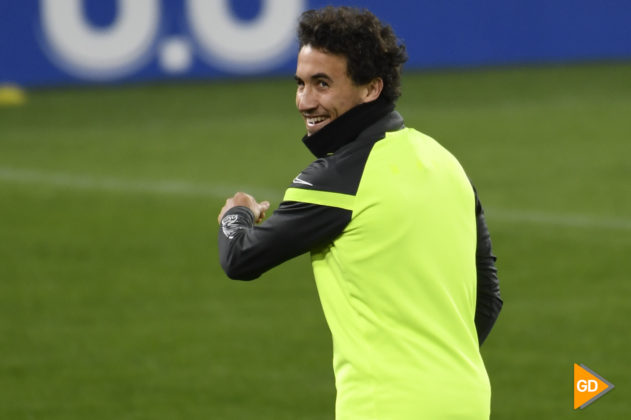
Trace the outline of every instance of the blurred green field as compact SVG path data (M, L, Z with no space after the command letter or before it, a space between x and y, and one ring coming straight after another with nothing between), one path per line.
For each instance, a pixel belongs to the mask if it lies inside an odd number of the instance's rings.
M320 308L307 256L300 257L249 283L229 281L219 268L216 247L216 215L227 196L240 189L277 204L289 182L312 158L300 141L304 129L293 105L294 82L290 78L259 81L41 90L30 93L27 106L0 109L0 419L332 419L335 395L331 362L331 339ZM631 63L542 68L516 68L410 74L405 77L399 107L408 124L434 137L458 156L479 190L494 241L505 306L495 329L482 349L493 386L493 419L627 419L631 410L631 302ZM616 389L584 410L572 410L572 363L583 363L614 383Z

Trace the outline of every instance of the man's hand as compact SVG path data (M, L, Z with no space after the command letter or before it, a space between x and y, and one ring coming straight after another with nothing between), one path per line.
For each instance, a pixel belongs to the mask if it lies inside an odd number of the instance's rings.
M270 203L266 201L259 203L250 195L242 192L238 192L232 197L227 199L218 216L218 221L221 225L221 221L225 213L230 209L237 206L241 206L248 207L254 215L255 223L260 223L265 216L265 212L269 209Z

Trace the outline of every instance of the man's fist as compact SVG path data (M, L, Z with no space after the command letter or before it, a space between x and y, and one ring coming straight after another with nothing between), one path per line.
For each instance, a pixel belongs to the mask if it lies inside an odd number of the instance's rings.
M220 223L225 213L230 209L237 206L241 206L248 207L254 215L255 223L260 223L265 216L265 212L269 209L270 203L266 201L259 203L249 194L241 192L237 192L233 197L227 199L218 216L218 222Z

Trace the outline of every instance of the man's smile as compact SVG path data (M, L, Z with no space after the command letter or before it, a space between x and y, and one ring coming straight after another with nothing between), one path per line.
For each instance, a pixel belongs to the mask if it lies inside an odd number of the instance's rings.
M330 121L330 115L308 115L302 114L307 126L307 130L310 135L314 133L320 129Z

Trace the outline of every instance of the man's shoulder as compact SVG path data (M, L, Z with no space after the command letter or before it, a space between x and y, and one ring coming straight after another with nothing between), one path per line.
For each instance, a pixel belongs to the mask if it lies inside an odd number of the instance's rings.
M332 192L343 193L347 194L351 193L352 186L348 179L344 179L339 176L340 168L343 164L340 160L337 155L332 155L318 159L314 161L293 178L290 188L296 188Z
M364 170L365 165L374 144L385 137L386 132L404 129L403 119L398 112L394 111L370 125L353 141L340 148L334 153L314 161L293 179L290 187L340 193L344 194L355 195Z
M369 150L364 152L360 148L355 150L339 151L336 153L316 160L294 177L289 188L297 188L324 191L344 194L355 195L365 164Z

